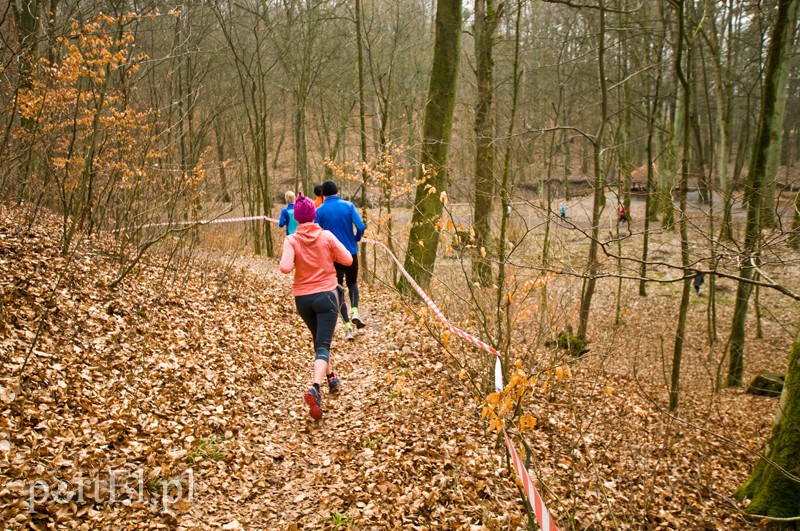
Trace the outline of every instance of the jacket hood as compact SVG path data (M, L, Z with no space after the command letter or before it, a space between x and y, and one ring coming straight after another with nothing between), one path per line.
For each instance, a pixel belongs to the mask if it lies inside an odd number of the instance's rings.
M323 229L318 224L311 222L299 224L294 235L295 239L302 244L310 244L316 241L321 236Z

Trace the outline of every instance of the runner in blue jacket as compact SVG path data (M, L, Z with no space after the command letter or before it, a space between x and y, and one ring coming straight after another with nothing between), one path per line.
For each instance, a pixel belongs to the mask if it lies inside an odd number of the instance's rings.
M353 203L342 199L338 197L338 188L333 181L329 180L322 183L322 194L325 199L323 203L317 210L316 222L324 229L331 231L353 256L353 263L349 266L344 266L335 262L338 284L343 287L345 279L351 306L352 320L348 313L344 297L340 297L341 304L340 308L342 317L345 323L345 329L346 339L354 340L352 324L360 329L366 325L359 315L358 309L359 295L357 282L358 270L358 244L366 228Z
M281 210L279 221L279 227L286 227L286 236L293 234L297 230L298 223L294 216L295 193L291 191L287 191L285 194L285 199L288 206Z

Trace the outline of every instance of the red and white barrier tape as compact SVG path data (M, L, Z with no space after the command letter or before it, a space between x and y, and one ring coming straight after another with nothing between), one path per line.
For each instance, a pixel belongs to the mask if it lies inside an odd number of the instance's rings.
M193 225L202 226L212 224L228 223L258 220L263 220L278 223L278 220L267 216L248 216L246 217L224 218L220 218L209 220L186 221L170 222L150 223L133 227L133 229L139 229L157 227L188 226ZM132 229L126 228L122 228L120 229L115 229L110 232L115 233L121 232Z
M496 349L472 335L467 333L451 324L446 318L442 312L418 284L414 280L406 270L394 254L390 251L386 245L379 241L367 238L362 238L362 241L380 246L384 249L398 266L402 274L423 300L430 309L452 333L472 343L496 356L499 362L500 356Z
M525 493L536 516L539 526L542 531L557 531L557 527L553 522L543 500L536 489L522 460L506 431L502 430L506 446L512 457L512 461L516 472Z
M495 386L498 393L504 389L500 356L496 349L472 335L451 324L437 306L404 268L402 264L383 242L363 237L361 241L382 247L398 266L400 271L409 283L413 287L429 308L452 333L472 343L482 349L496 356L495 371ZM536 489L524 464L505 429L502 430L506 446L512 457L513 465L542 531L558 531L549 514L544 502ZM276 219L265 216L251 216L247 217L226 218L198 221L187 221L172 223L154 223L138 226L137 229L153 227L172 226L201 225L259 220L264 220L277 223ZM119 232L127 229L118 229L112 232Z
M495 371L495 387L497 392L501 392L504 388L501 363L499 353L494 348L472 335L456 327L449 322L441 311L420 286L416 283L397 258L383 242L363 237L362 241L380 246L384 249L398 266L401 273L433 312L451 332L466 340L491 353L496 356ZM502 430L506 446L511 455L515 471L522 485L523 489L536 516L539 525L542 531L558 531L556 526L553 522L543 500L536 489L524 464L505 429Z

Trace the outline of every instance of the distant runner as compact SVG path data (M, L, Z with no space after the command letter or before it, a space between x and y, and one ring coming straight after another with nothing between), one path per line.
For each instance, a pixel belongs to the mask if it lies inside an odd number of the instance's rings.
M286 235L290 235L294 233L298 225L298 224L294 216L295 193L291 191L287 191L285 194L285 199L288 205L281 211L279 221L279 227L286 227Z
M704 282L704 275L701 271L697 271L694 278L693 283L696 293L699 297L701 287Z
M628 221L627 213L623 204L620 204L619 211L619 222L623 222L627 223Z
M315 197L314 204L315 208L319 208L322 204L324 200L322 196L322 184L318 184L314 186L314 190Z

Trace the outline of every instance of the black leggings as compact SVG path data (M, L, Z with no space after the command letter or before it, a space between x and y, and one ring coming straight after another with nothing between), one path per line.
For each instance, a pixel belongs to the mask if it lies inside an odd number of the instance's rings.
M337 281L340 286L344 286L343 280L346 280L346 284L349 296L351 307L358 307L359 295L357 282L358 270L358 254L352 254L353 261L350 266L345 266L335 262L334 264L337 276ZM349 318L346 304L342 295L341 300L341 314L345 323L349 322Z
M330 358L330 347L338 316L338 298L336 292L332 291L294 297L297 310L311 332L315 350L315 359L323 360L328 362Z

